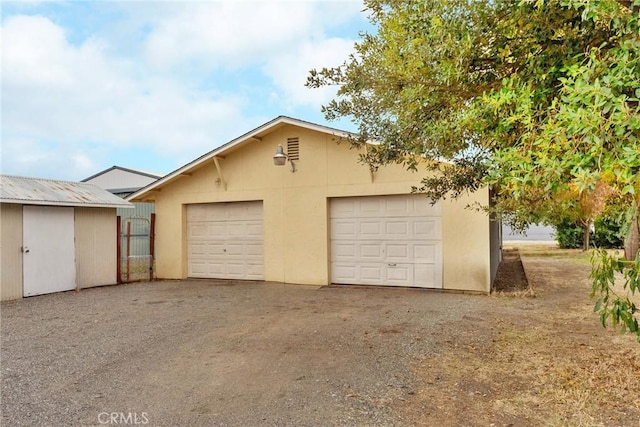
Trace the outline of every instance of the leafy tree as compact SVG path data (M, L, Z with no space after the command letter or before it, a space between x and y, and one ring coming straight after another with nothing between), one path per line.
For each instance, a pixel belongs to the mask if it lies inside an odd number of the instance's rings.
M419 189L434 200L451 197L489 185L496 190L493 206L512 225L523 226L530 222L550 222L564 216L581 219L587 236L584 243L588 248L588 229L612 198L622 199L631 213L629 223L637 226L640 201L640 0L367 0L366 5L378 34L363 34L353 53L342 66L310 71L307 86L339 85L338 98L322 108L327 119L350 117L358 126L358 136L350 141L356 145L372 139L380 142L360 158L374 169L388 163L400 163L412 169L424 164L428 169ZM635 259L637 254L627 252L628 259Z

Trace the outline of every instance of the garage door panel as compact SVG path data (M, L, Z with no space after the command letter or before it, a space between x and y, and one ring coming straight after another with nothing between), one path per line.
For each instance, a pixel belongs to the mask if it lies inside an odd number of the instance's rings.
M434 205L432 205L429 199L422 195L418 195L417 197L412 200L412 212L413 216L426 217L441 217L441 204L437 203Z
M399 242L397 243L387 243L386 248L386 261L407 261L412 259L410 252L410 245L405 243Z
M413 264L393 264L387 266L386 270L387 282L388 284L404 286L411 286L413 283Z
M412 221L412 226L414 238L419 239L428 239L441 240L441 221L438 217L438 219L421 219Z
M224 223L208 221L204 221L199 223L193 227L197 227L204 226L206 230L206 235L202 237L209 237L222 235L226 235L226 228ZM200 234L196 235L200 237Z
M257 257L261 259L263 255L263 245L260 243L248 243L246 244L245 245L245 254L249 257Z
M421 287L438 287L435 285L441 282L441 275L435 265L423 264L421 265L415 265L414 271L415 273L415 277L414 279L417 285Z
M248 223L245 225L246 229L246 237L249 238L253 238L257 240L262 240L264 234L263 230L263 226L261 222L255 221L253 222Z
M331 252L333 255L334 253L336 258L353 260L356 256L357 252L357 248L355 243L349 242L340 242L332 241Z
M188 237L192 237L207 236L208 234L207 227L204 223L203 225L192 225L188 227Z
M226 252L225 255L231 258L231 257L244 256L245 246L243 243L237 242L239 243L227 243L224 248L222 252Z
M263 280L263 266L262 262L252 262L249 260L246 264L246 270L245 274L248 280Z
M387 220L385 226L385 238L390 239L399 239L406 240L410 238L409 225L408 221L400 220Z
M188 275L191 277L203 277L206 275L207 269L207 264L203 261L192 260L189 264L189 268Z
M331 206L333 218L347 218L354 217L356 212L355 209L356 201L353 199L334 199Z
M246 270L246 264L243 260L236 261L226 262L226 278L237 279L241 279L245 276Z
M358 246L359 252L357 252L357 256L361 259L367 261L382 261L384 257L384 248L382 244L378 242L379 243L364 243Z
M207 251L207 245L203 244L191 244L193 245L189 245L189 249L188 254L193 257L194 256L201 256L206 255Z
M264 275L263 256L263 237L262 202L235 202L192 205L187 206L187 216L188 276L193 277L239 279L248 280L262 280Z
M207 263L206 275L200 277L208 278L217 277L224 277L226 270L226 266L224 262L220 261L212 260L208 260Z
M354 264L348 263L349 264L337 262L332 264L332 275L334 283L348 284L353 283L357 283L358 277L358 272L356 267Z
M358 237L362 239L379 239L383 237L383 232L384 228L382 223L376 220L363 220L359 223L358 232Z
M380 199L370 198L368 199L364 199L360 202L359 207L359 211L365 214L374 214L374 216L378 216L377 214L381 211L382 207L381 205L382 201Z
M383 281L383 266L379 264L364 264L360 266L360 277L364 282L368 282L372 284L381 284Z
M219 243L208 243L207 246L206 256L209 257L214 257L212 258L218 257L218 258L223 256L225 251L225 247L223 244Z
M251 218L257 220L262 221L263 217L263 208L261 203L255 203L249 202L251 203L247 203L247 207L246 214L247 218Z
M410 199L402 198L389 198L385 201L386 203L384 211L391 216L408 216L412 211L413 204Z
M198 205L190 205L187 211L187 220L188 222L195 221L201 221L206 219L206 212L204 208L202 206Z
M249 226L251 225L245 222L234 221L230 221L227 225L226 232L226 237L232 239L241 239L245 240L257 236L249 234ZM252 223L252 231L256 231L256 225Z
M424 264L436 264L438 261L438 254L440 251L440 245L432 244L418 244L413 244L413 259L415 263Z
M356 221L352 219L340 219L331 221L331 226L334 234L342 239L354 239L358 235Z

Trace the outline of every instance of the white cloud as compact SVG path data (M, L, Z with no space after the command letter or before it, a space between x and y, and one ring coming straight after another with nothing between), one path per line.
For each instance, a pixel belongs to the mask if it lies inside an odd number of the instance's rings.
M293 115L298 107L316 111L335 94L335 89L309 90L304 85L309 68L337 65L345 59L353 46L353 32L341 39L332 29L357 17L362 7L360 2L257 1L173 2L139 2L95 3L96 10L105 12L106 20L94 16L84 19L94 6L89 2L76 9L75 3L62 3L64 19L56 19L50 12L33 7L28 12L40 15L5 14L0 31L2 54L2 165L13 173L78 179L96 172L104 158L122 156L112 162L147 169L167 170L189 160L282 113ZM171 165L160 168L127 158L127 156L170 158Z
M90 142L118 146L144 146L167 155L174 155L179 152L201 153L223 142L215 139L223 130L228 130L232 118L240 117L243 100L234 95L201 91L164 76L149 76L139 70L145 65L108 55L108 45L104 40L89 39L79 46L73 46L66 39L63 29L44 17L17 16L5 20L2 30L3 94L3 145L20 142L14 138L19 135L21 139L55 141L59 144L50 150L66 152L69 158L74 155L74 147ZM10 158L14 151L4 149L3 160L5 166L8 161L34 163L34 158ZM38 153L46 153L48 146L40 144ZM43 157L55 157L51 152Z
M353 45L355 41L336 38L305 42L297 46L295 51L284 52L271 58L264 68L266 73L273 81L280 92L284 94L288 104L296 105L319 106L325 104L336 95L337 87L326 87L318 89L310 89L304 86L309 72L313 68L320 69L324 67L338 66L344 62L353 50Z
M169 67L181 64L194 58L200 63L221 67L236 67L261 62L279 50L288 49L290 44L314 30L314 4L309 2L208 2L200 3L173 4L166 7L166 14L157 17L152 31L147 41L147 53L150 63L162 67Z

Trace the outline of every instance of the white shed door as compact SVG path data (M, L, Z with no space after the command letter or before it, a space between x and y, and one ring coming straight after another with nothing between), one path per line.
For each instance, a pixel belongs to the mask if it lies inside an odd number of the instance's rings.
M423 287L428 288L442 288L442 239L440 207L437 203L434 207L424 195L395 195L393 196L375 196L331 199L330 209L331 241L331 267L332 283L349 284Z
M249 280L264 280L263 253L263 207L261 201L244 202L197 204L187 206L187 218L188 276L196 278L215 278Z
M76 289L75 247L74 232L74 207L23 206L23 296L32 296Z

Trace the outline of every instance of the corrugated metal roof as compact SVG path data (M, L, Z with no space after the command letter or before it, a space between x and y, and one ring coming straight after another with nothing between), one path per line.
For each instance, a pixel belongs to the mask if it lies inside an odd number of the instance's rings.
M65 206L101 207L133 207L132 204L92 184L47 179L0 175L0 202L7 203L42 205Z

